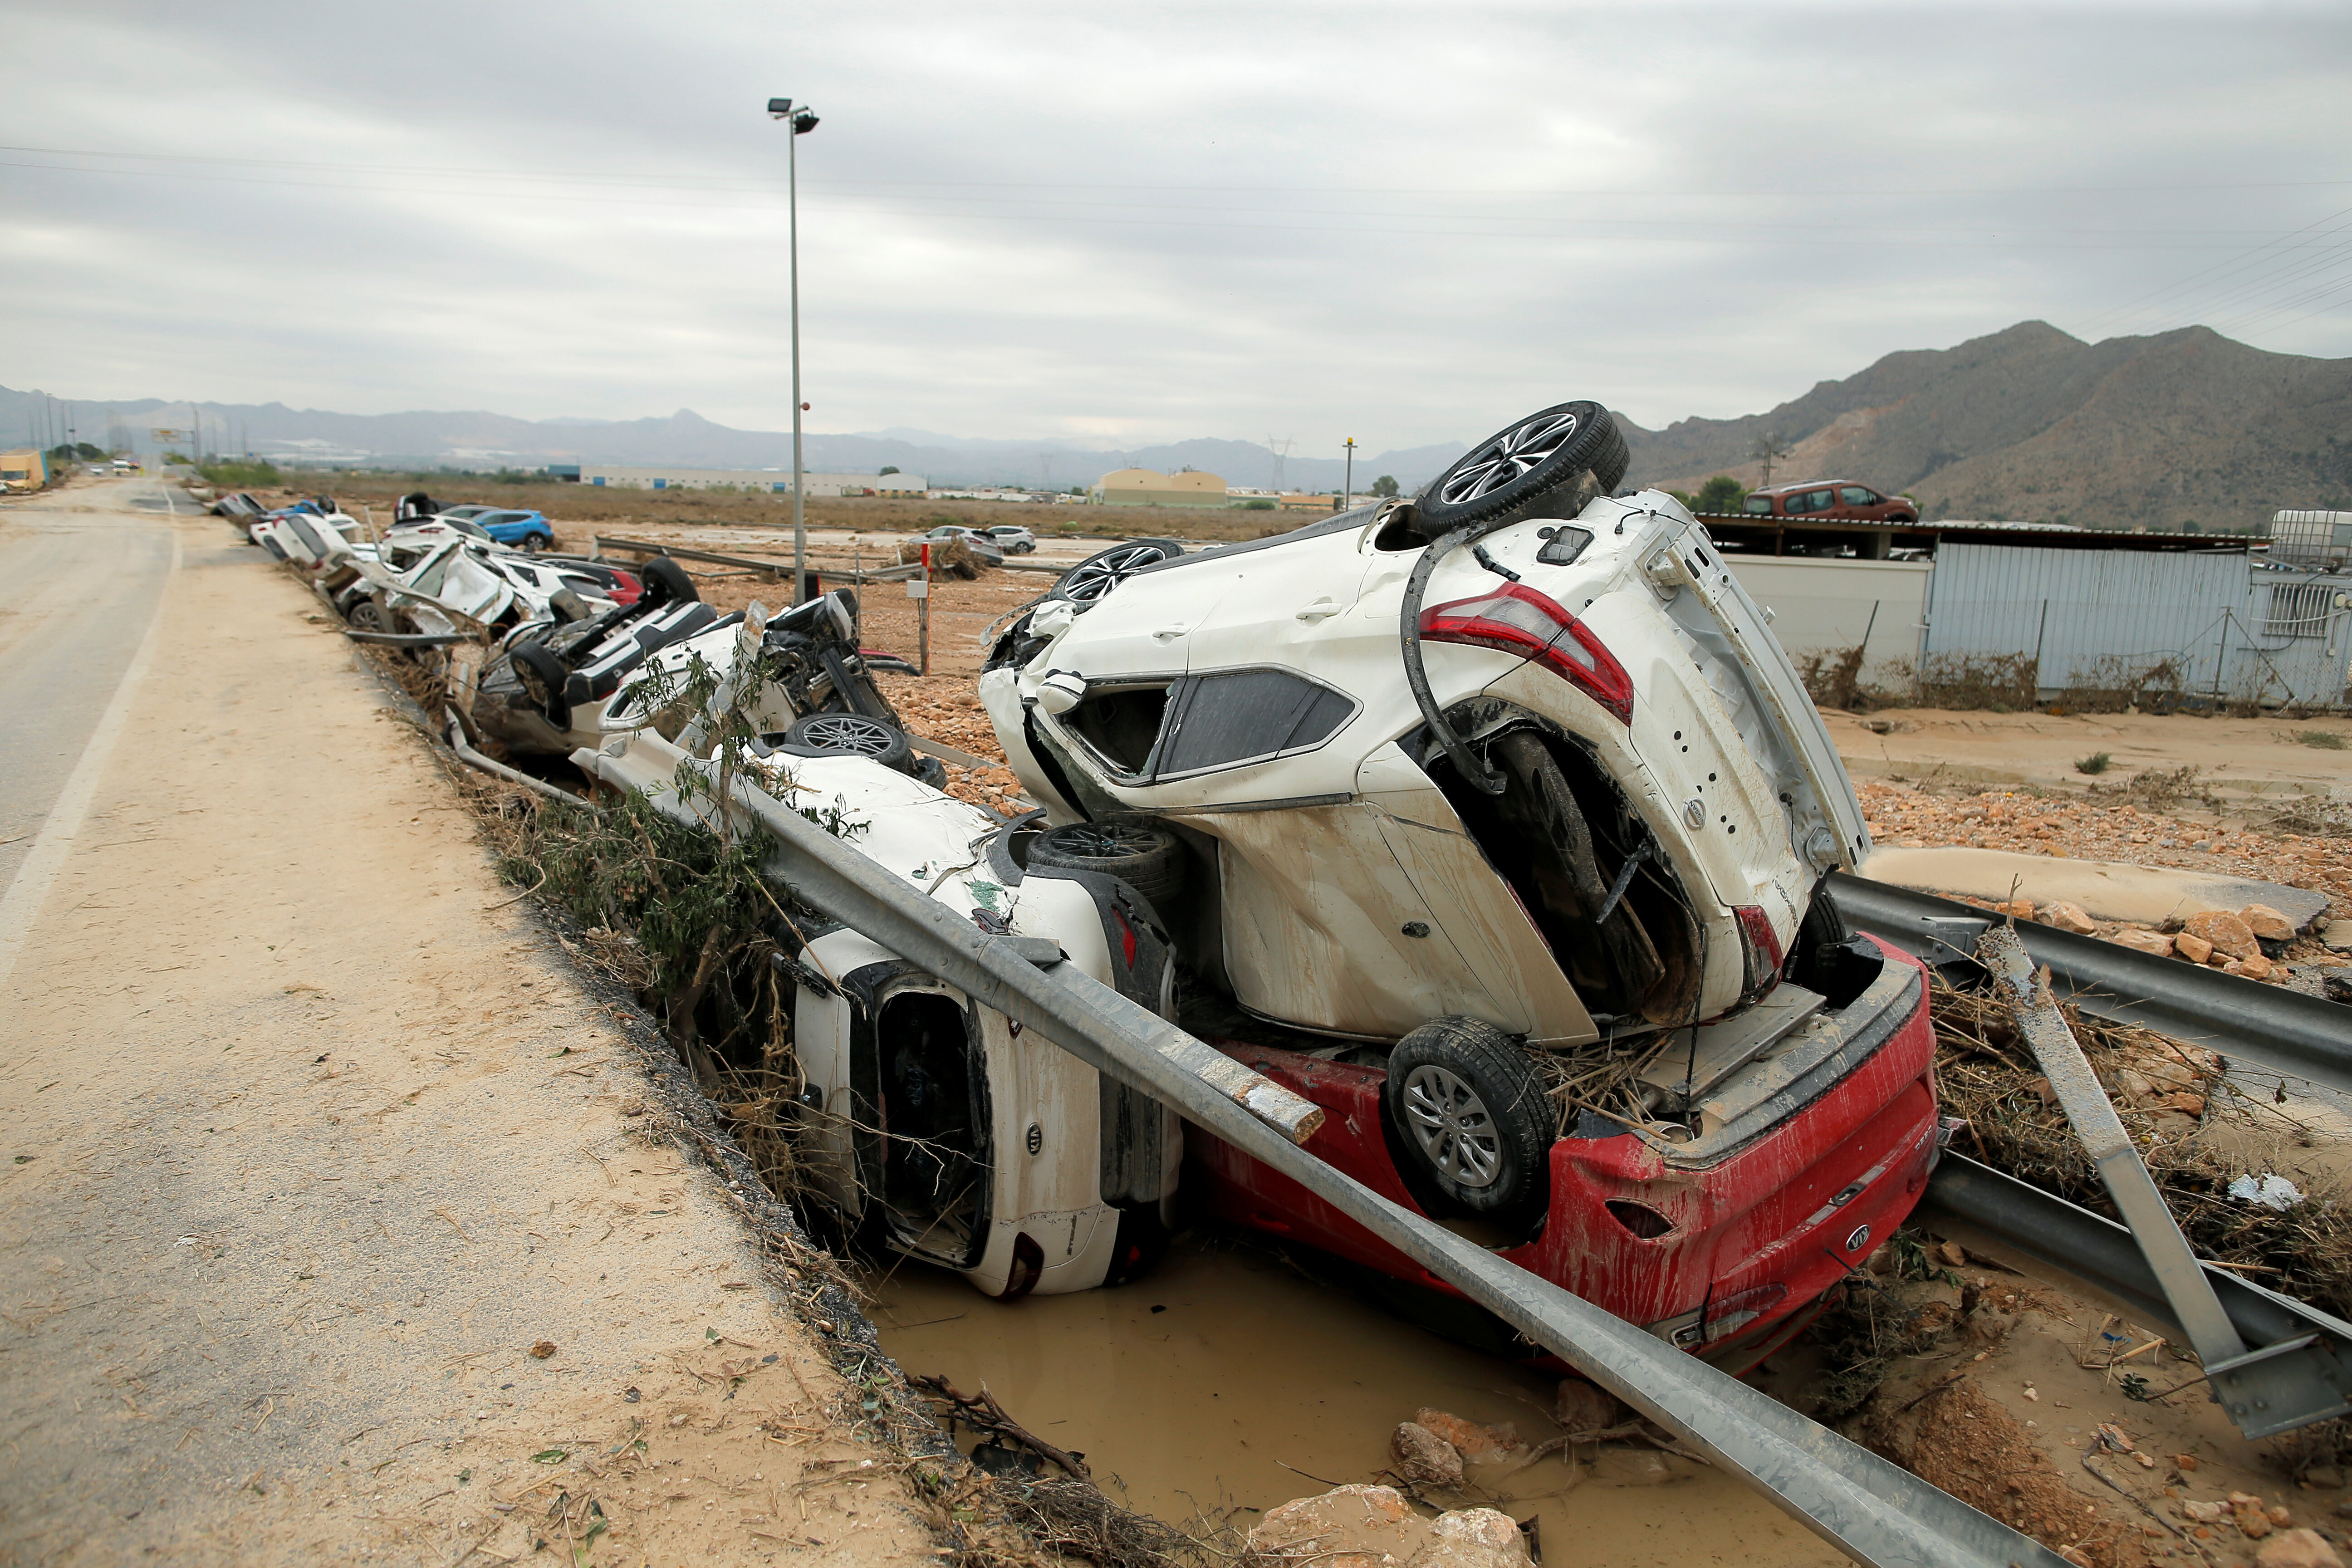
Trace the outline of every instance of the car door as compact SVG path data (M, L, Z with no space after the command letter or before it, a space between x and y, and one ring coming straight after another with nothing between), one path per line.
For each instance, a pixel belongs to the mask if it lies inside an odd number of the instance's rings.
M1864 520L1874 519L1885 499L1865 487L1847 485L1840 487L1838 493L1842 514Z

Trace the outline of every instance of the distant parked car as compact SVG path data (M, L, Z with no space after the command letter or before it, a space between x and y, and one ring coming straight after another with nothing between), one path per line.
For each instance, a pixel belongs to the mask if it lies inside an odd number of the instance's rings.
M540 511L530 510L476 509L462 506L446 510L436 515L449 519L453 513L474 515L451 519L470 522L498 542L533 552L551 546L555 540L551 526Z
M964 541L977 562L984 566L1001 566L1006 557L1006 547L992 536L990 531L957 525L941 525L917 536L919 540L944 542L958 539Z
M1747 497L1743 511L1751 516L1801 517L1816 521L1915 523L1919 520L1916 504L1902 497L1888 497L1864 485L1845 480L1811 480L1751 490Z
M1036 542L1033 530L1017 525L992 526L982 531L1009 554L1024 554L1034 552Z

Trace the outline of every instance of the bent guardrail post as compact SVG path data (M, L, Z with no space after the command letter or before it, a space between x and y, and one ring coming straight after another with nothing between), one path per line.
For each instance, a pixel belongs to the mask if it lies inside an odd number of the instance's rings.
M2104 1304L2137 1325L2187 1339L2157 1276L2127 1227L1948 1149L1939 1159L1914 1219L2006 1266ZM2313 1400L2291 1417L2282 1413L2282 1430L2352 1413L2352 1366L2340 1352L2352 1345L2352 1324L2209 1263L2200 1269L2242 1340L2263 1345L2304 1337L2308 1346L2294 1352L2312 1385Z
M2340 1004L2038 924L2020 923L2018 935L2034 963L2050 968L2054 992L2094 1017L2142 1026L2223 1052L2237 1059L2352 1093L2352 1034ZM1934 964L1971 956L1978 935L2000 917L1965 903L1835 872L1830 877L1833 900L1849 922Z
M2213 1397L2250 1438L2269 1436L2302 1422L2294 1416L2303 1406L2336 1403L2335 1392L2309 1377L2294 1354L2312 1346L2316 1336L2305 1335L2250 1351L2217 1297L2053 996L2046 973L2038 973L2013 928L1998 924L1979 936L1975 951L2012 1007L2016 1022L2128 1227L2204 1367Z
M1390 1202L1299 1147L1315 1128L1301 1118L1293 1132L1273 1113L1296 1098L1064 962L1042 968L1009 940L989 934L740 778L732 799L779 842L779 870L799 898L1118 1079L1146 1091L1213 1134L1308 1188L1511 1326L1757 1489L1827 1542L1871 1568L2059 1568L2057 1553L1651 1334ZM627 789L647 785L602 754L583 748L572 758L583 769ZM708 822L671 795L646 790L660 809Z

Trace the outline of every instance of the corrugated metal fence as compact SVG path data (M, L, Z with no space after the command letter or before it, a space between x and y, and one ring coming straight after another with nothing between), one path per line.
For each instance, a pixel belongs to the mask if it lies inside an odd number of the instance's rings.
M2071 689L2125 690L2176 689L2186 695L2233 701L2280 700L2311 706L2346 704L2352 626L2352 576L2269 568L2242 551L2189 553L2032 548L1948 543L1938 551L1928 589L1924 666L2021 658L2036 661L2041 694L2053 698Z

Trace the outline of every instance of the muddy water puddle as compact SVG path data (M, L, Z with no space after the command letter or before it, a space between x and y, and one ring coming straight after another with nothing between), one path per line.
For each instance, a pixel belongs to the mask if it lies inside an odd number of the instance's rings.
M984 1383L1012 1415L1047 1442L1083 1452L1099 1481L1137 1508L1180 1525L1235 1509L1262 1510L1342 1482L1370 1481L1389 1464L1388 1434L1423 1406L1436 1406L1481 1423L1514 1423L1524 1441L1539 1442L1558 1430L1548 1415L1555 1381L1541 1373L1449 1343L1343 1291L1307 1279L1278 1258L1197 1233L1181 1241L1155 1272L1129 1287L1002 1303L982 1296L958 1277L906 1261L870 1276L883 1346L911 1374L943 1374L968 1394ZM1474 1501L1502 1508L1521 1521L1537 1516L1547 1563L1830 1565L1844 1560L1738 1482L1706 1467L1640 1448L1609 1447L1572 1465L1555 1456L1511 1474L1509 1466L1473 1467Z

